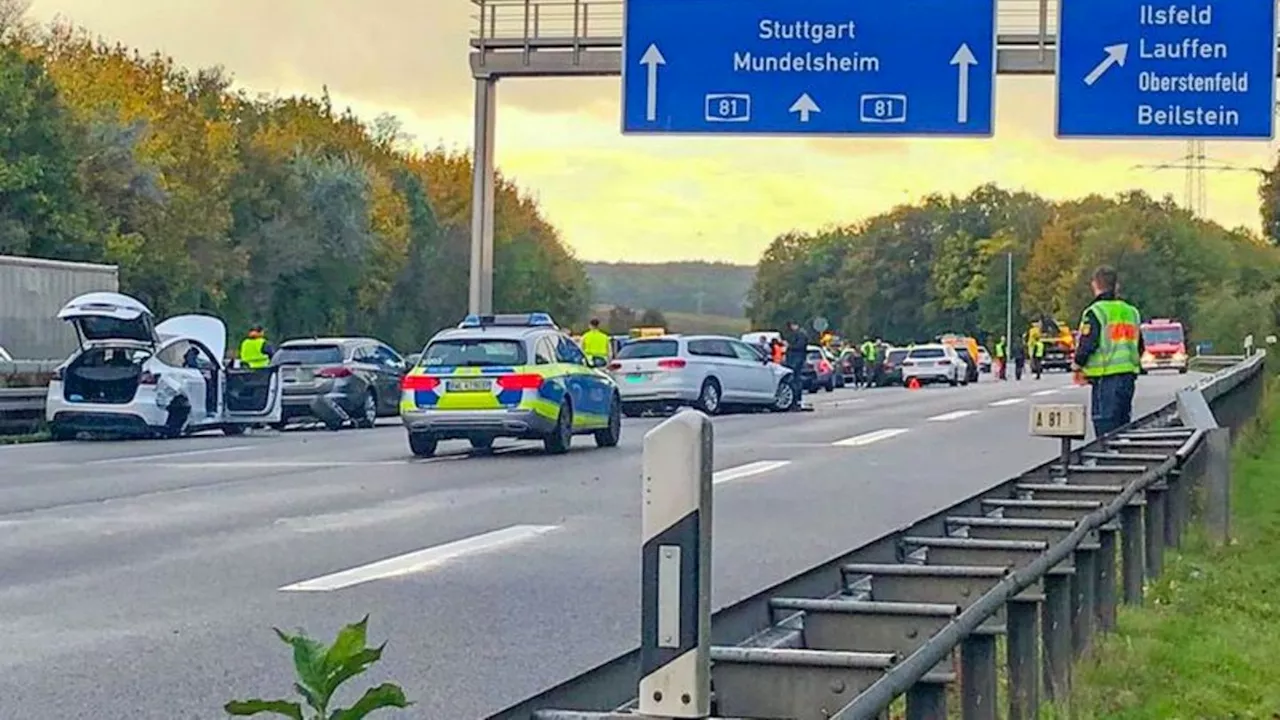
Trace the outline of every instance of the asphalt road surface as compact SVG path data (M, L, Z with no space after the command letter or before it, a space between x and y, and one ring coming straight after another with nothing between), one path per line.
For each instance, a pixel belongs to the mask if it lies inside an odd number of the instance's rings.
M235 438L213 435L165 441L63 443L0 447L0 719L182 720L224 717L220 706L231 698L290 696L291 656L269 628L303 628L328 640L340 625L371 613L372 642L390 642L370 681L395 680L418 703L409 717L451 720L481 717L627 650L638 643L641 444L658 419L626 420L622 445L601 451L585 436L568 456L546 457L535 443L499 444L493 456L469 455L466 444L444 443L441 457L421 461L410 456L402 429L391 421L374 430L265 433ZM982 382L965 388L845 390L808 396L815 413L723 416L715 419L714 605L730 603L1054 457L1056 442L1027 437L1028 403L1085 400L1087 392L1055 373L1039 381ZM1140 380L1135 412L1153 411L1194 376L1150 375Z

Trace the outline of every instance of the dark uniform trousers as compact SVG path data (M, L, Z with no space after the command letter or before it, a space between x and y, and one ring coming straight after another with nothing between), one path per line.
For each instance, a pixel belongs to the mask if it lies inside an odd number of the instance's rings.
M1115 374L1091 379L1091 414L1096 437L1101 437L1110 432L1131 422L1132 405L1137 375L1130 373Z

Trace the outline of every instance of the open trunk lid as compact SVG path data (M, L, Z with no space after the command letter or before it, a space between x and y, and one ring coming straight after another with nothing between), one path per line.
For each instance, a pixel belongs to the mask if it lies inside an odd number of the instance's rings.
M158 341L152 312L143 303L129 296L111 292L94 292L75 297L58 312L57 317L72 324L76 329L82 345L91 342L114 341L130 341L155 345Z

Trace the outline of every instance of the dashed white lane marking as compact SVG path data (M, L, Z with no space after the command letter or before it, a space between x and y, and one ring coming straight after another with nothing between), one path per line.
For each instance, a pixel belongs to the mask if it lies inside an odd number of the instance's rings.
M287 585L278 589L285 592L324 592L342 589L377 580L398 577L425 571L452 559L530 540L538 536L559 528L559 526L538 525L517 525L400 555L335 573Z
M1058 393L1062 389L1050 389L1032 393L1032 396L1041 397L1051 395Z
M789 465L791 461L783 460L779 461L758 461L735 467L725 469L715 472L713 476L713 484L719 484L734 481L769 472Z
M937 422L942 422L955 420L970 416L978 413L978 410L959 410L942 414L928 418L928 421Z
M858 447L868 445L879 441L888 439L908 432L908 429L896 428L888 428L867 433L837 441L831 444L840 447Z
M145 455L138 455L90 461L84 464L93 465L146 462L156 460L233 452L253 448L255 445L239 445L227 447L210 448Z
M1018 404L1024 402L1025 398L1012 398L989 403L989 407L1003 407Z

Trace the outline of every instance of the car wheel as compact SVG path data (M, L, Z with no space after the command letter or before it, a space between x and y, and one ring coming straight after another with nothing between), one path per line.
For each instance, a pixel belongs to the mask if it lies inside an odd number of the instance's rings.
M370 429L376 426L378 410L378 402L376 393L373 389L369 389L365 395L359 418L355 421L356 427L364 429Z
M1179 368L1179 374L1184 374L1188 373L1189 369L1189 368L1184 366L1184 367Z
M554 427L550 434L544 439L544 446L547 453L552 454L563 454L570 451L573 435L573 408L567 397L562 405Z
M492 449L494 444L495 438L491 436L476 436L468 439L472 448L479 451L486 451Z
M412 453L417 457L426 458L434 456L437 450L438 442L436 438L429 433L417 432L411 432L408 436L409 445Z
M240 436L245 434L246 430L245 426L241 425L224 425L221 429L224 434L228 436Z
M611 403L608 424L605 429L595 431L594 438L598 447L606 448L615 447L619 444L621 436L621 400L615 395Z
M698 399L696 403L696 407L703 412L709 415L715 415L721 410L721 391L718 382L712 378L708 378L702 385Z
M835 388L835 383L834 379L829 379L824 388L828 392L833 392Z
M790 410L795 401L795 389L789 380L784 379L779 382L778 388L775 393L775 400L770 409L776 412L785 412Z

